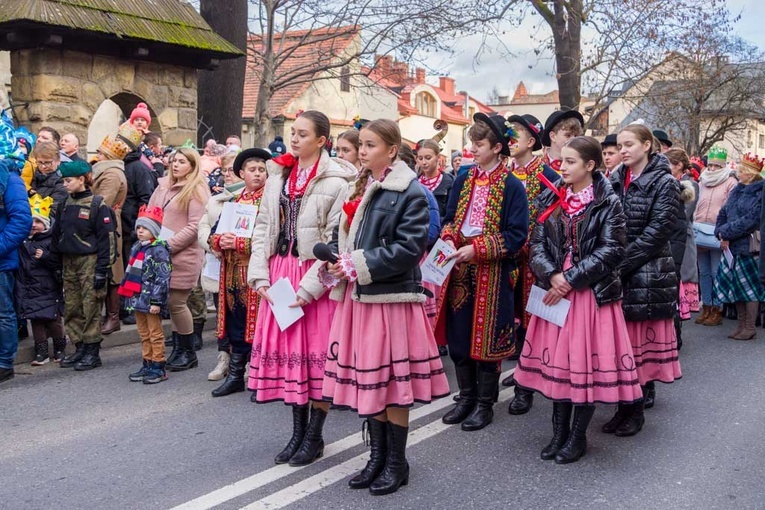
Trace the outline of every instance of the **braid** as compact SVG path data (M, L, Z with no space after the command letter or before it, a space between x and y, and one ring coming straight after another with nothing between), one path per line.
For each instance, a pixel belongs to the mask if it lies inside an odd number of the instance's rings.
M349 196L348 201L352 201L362 196L366 188L366 185L370 176L372 172L370 168L363 168L358 177L355 183L354 189L351 195Z

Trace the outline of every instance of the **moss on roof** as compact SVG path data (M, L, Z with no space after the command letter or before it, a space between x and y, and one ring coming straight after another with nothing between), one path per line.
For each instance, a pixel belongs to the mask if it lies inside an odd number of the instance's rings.
M239 55L244 53L213 31L197 11L187 2L178 0L0 0L0 25L15 22L27 22L114 35L118 37L149 41L224 54Z

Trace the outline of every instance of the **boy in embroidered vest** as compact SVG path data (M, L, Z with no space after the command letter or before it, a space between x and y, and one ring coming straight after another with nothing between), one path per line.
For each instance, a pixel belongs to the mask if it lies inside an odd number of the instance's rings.
M131 313L135 313L137 327L142 345L143 364L141 369L129 375L130 381L154 384L166 380L164 335L160 313L167 305L168 300L171 266L169 250L166 241L158 240L163 218L163 210L159 206L148 209L145 205L140 208L135 225L137 241L132 247L129 262L126 268L124 277L118 291L119 295L125 297L125 309Z
M547 189L544 183L545 179L551 183L557 182L560 178L556 172L542 161L542 157L536 156L532 152L541 150L544 131L540 121L532 115L515 115L507 118L517 135L517 141L510 146L512 172L524 185L529 206L529 225L532 230L538 215L534 202L543 189ZM530 318L529 314L525 312L526 306L535 278L528 264L528 246L524 246L518 257L519 277L515 287L515 313L521 322L515 332L515 352L511 359L517 359L521 352ZM515 392L516 396L511 402L509 410L510 414L524 414L530 409L533 401L533 392L516 387ZM512 375L502 381L503 385L509 386L515 383Z
M542 161L548 165L560 175L561 169L561 149L571 138L584 135L584 120L581 114L575 110L553 112L546 121L542 138L542 145L547 149Z
M509 122L499 115L488 116L478 112L474 117L475 123L469 134L477 167L457 177L453 186L445 218L442 239L458 249L452 257L457 262L442 290L442 308L439 319L445 321L440 327L445 327L450 356L455 364L460 392L460 399L452 410L442 418L445 424L462 423L461 430L472 431L486 427L493 419L493 404L497 395L501 361L514 352L514 282L517 276L516 256L525 244L528 232L528 204L523 186L502 161L501 156L510 156L509 143L515 135Z

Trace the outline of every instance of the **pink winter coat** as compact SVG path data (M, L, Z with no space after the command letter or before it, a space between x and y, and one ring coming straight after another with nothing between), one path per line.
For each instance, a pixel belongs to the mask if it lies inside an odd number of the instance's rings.
M701 180L699 183L699 193L698 200L694 216L694 222L716 225L717 218L721 209L726 202L731 191L738 183L736 177L730 176L719 184L713 187L707 186Z
M171 252L172 270L170 284L170 288L184 290L191 289L197 285L201 273L204 255L204 251L197 242L197 232L199 223L205 211L205 205L210 196L209 189L206 184L200 184L200 194L204 197L204 201L199 201L194 195L189 202L187 211L182 209L177 201L172 199L182 190L182 183L177 183L171 186L169 177L159 178L159 185L152 195L148 205L152 207L158 206L164 208L163 229L168 229L174 233L167 241Z

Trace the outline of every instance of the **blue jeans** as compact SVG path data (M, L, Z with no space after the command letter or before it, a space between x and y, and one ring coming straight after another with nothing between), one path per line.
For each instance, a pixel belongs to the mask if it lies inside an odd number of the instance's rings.
M0 271L0 368L13 368L14 361L18 347L18 327L14 303L14 279L13 272L9 271Z
M701 294L702 304L709 306L721 306L722 304L713 292L713 288L722 254L722 250L710 249L698 249L697 255L699 270L699 285Z

